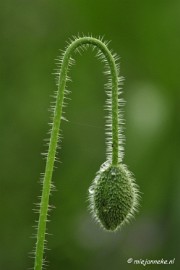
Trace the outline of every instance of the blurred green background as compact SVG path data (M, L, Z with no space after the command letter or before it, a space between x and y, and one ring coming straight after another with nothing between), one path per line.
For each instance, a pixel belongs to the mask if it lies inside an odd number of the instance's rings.
M143 266L126 263L128 258L139 259L175 259L175 264L167 266L161 265L149 267L159 269L179 269L179 261L180 239L179 235L180 221L180 169L179 160L180 144L179 140L180 136L179 106L180 100L180 0L167 1L157 0L146 1L114 0L110 1L56 0L52 1L14 0L0 0L0 121L1 127L0 142L0 270L17 270L31 268L34 261L28 257L28 253L33 249L35 240L30 238L34 231L33 226L38 217L32 210L40 193L39 177L45 165L40 153L46 150L42 139L47 138L49 115L48 110L52 95L56 88L53 72L56 67L54 59L60 55L59 49L64 49L68 38L79 33L91 33L95 36L104 35L106 40L112 40L109 47L121 56L121 73L125 78L123 96L127 102L125 108L126 130L125 162L135 175L142 194L141 206L134 221L116 233L103 232L92 219L88 209L87 195L89 186L100 166L105 160L104 111L105 96L103 86L106 81L102 73L103 65L98 62L91 50L81 56L75 55L76 65L72 67L71 75L73 82L69 84L72 99L65 113L70 123L62 122L63 139L60 157L61 163L52 175L57 190L51 198L51 203L57 207L52 211L48 231L52 236L48 237L48 250L45 256L50 263L48 269L82 270L101 269L107 270L130 269L139 269Z

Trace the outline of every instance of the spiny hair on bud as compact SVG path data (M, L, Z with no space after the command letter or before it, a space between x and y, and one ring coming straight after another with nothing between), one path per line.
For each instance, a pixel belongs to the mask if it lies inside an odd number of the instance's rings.
M101 167L96 176L89 190L90 211L91 211L96 221L106 230L111 231L115 231L130 220L134 215L137 210L138 203L139 199L139 194L138 187L135 183L131 172L127 168L127 166L123 164L119 164L116 166L114 166L108 162L105 162Z

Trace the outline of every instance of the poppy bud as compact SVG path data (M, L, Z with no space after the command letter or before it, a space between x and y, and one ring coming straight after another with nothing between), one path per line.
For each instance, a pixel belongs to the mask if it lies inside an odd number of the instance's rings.
M132 175L128 170L126 166L122 164L118 164L116 167L106 162L102 166L97 174L95 179L92 185L89 190L89 194L91 206L90 207L94 215L96 220L107 230L114 231L124 223L129 220L130 217L133 216L136 209L139 195L138 196L137 186L134 182Z

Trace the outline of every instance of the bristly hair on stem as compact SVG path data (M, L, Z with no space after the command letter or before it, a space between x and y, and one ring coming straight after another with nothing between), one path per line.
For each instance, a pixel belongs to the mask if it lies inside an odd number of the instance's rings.
M52 179L54 164L56 160L57 152L61 139L60 128L61 120L66 120L64 113L64 107L66 107L66 101L70 92L67 89L67 82L71 80L68 76L68 72L71 66L75 64L73 57L73 53L81 53L90 47L96 51L97 58L104 63L104 72L107 77L107 82L105 86L107 97L105 107L107 111L106 120L106 143L107 147L106 152L107 160L98 173L91 187L91 191L89 196L90 204L90 208L96 220L101 224L103 228L110 231L114 231L127 221L133 215L136 210L138 203L138 190L132 176L125 165L122 164L123 158L123 145L124 141L123 130L124 119L123 121L122 109L124 102L121 96L122 90L122 78L119 74L119 57L108 49L108 42L103 41L103 38L95 38L91 36L84 36L80 37L74 37L70 39L65 50L58 59L57 80L58 89L55 95L55 102L51 104L52 120L50 134L50 139L48 142L48 152L46 156L46 165L42 180L42 192L41 201L39 205L39 217L37 231L37 238L35 252L35 261L34 270L40 270L45 266L44 255L47 217L50 210L49 201L50 192L53 190Z

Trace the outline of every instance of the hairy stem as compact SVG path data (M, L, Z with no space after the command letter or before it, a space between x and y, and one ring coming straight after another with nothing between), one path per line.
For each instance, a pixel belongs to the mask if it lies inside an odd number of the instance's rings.
M119 129L118 114L118 73L114 57L113 56L107 47L105 43L98 39L91 37L82 37L74 40L67 48L63 56L61 68L59 76L58 90L57 94L56 103L54 114L53 123L49 147L47 158L44 178L43 183L42 197L41 199L39 220L38 225L37 238L35 258L35 263L34 270L41 270L43 265L43 258L45 237L47 216L48 211L49 197L51 189L51 182L56 151L59 133L60 126L62 117L62 112L67 76L68 68L72 53L77 49L82 47L88 44L93 46L97 48L101 52L109 67L110 74L111 78L111 93L112 99L111 103L112 131L112 140L111 144L112 150L112 165L117 167L119 160L119 144L118 133Z

